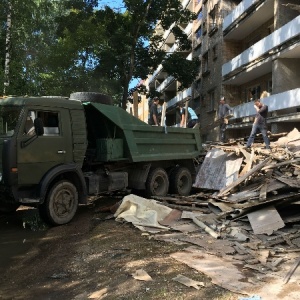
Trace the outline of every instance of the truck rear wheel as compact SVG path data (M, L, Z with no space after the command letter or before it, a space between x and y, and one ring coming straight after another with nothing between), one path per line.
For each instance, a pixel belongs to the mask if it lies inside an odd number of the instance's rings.
M146 183L146 193L147 197L156 196L166 196L168 191L169 185L169 181L168 176L165 170L161 168L155 168L155 169L149 171L148 177Z
M185 196L189 195L192 187L192 177L190 172L187 168L181 167L177 167L171 172L170 177L170 193L175 194L182 195L180 196Z
M70 99L72 99L79 100L83 102L90 102L99 103L103 104L112 105L113 101L111 96L99 93L93 92L75 92L70 95Z
M50 190L45 201L41 207L42 211L42 216L50 223L54 225L60 225L65 224L71 221L75 214L77 210L78 204L78 193L76 187L69 181L63 180L54 184Z

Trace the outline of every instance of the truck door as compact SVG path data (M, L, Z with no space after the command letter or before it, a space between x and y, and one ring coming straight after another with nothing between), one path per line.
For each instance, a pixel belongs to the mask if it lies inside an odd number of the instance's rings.
M67 109L47 109L33 108L26 110L20 131L18 135L17 146L18 181L20 185L38 184L44 175L46 173L52 168L58 165L73 162L72 140L71 127L69 112ZM41 135L36 135L34 127L34 122L38 120L43 127Z

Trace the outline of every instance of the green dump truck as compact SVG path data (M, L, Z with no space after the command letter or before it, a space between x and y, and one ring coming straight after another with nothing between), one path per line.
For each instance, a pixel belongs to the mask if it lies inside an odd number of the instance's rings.
M91 94L91 97L82 97L82 93L73 93L70 98L54 97L11 97L0 99L0 149L2 156L0 163L1 190L0 203L0 211L13 211L20 205L37 206L45 219L55 225L68 223L75 215L78 204L86 204L88 195L97 195L102 193L128 189L145 192L146 196L164 196L168 193L184 195L189 194L196 174L193 159L199 155L201 148L199 130L179 128L151 126L132 116L121 108L109 104L106 96Z

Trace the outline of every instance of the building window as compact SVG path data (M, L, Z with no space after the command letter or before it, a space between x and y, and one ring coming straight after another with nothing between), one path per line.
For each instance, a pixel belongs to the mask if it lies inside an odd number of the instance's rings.
M198 79L198 80L194 82L194 98L197 97L199 97L199 101L200 100L201 84L201 79Z
M268 80L267 85L267 89L268 93L272 94L272 80Z
M260 99L261 89L260 85L256 86L255 86L248 88L247 95L247 97L246 102L255 101L253 100Z
M202 108L206 107L206 99L204 95L202 94L200 94L200 103L201 107L204 107Z
M209 12L209 28L210 34L212 34L217 31L217 5L215 5L213 9Z
M207 112L213 112L215 109L215 91L213 90L208 93L209 98L207 108Z
M208 52L204 53L206 54L203 54L202 59L202 75L204 76L209 74L209 59Z
M196 32L196 37L197 39L201 38L202 34L202 30L200 27Z
M217 46L215 45L212 49L212 56L213 60L216 60L217 58Z
M202 20L203 16L203 14L202 10L201 10L198 15L197 18L198 21Z
M202 24L202 33L204 36L207 32L207 24L205 20Z
M201 52L202 48L201 49L201 44L198 44L194 50L194 57L200 57L201 56Z

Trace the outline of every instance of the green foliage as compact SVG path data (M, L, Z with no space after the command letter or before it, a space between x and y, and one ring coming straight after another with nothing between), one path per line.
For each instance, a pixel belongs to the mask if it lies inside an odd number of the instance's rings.
M186 58L179 53L177 52L165 59L162 65L163 65L164 70L178 80L181 84L181 85L178 90L184 90L182 89L188 88L195 79L198 73L198 69L200 65L200 60L197 58L193 58L193 60L186 60Z
M168 54L161 48L162 36L156 29L158 21L163 30L168 29L173 23L172 30L180 50L186 50L191 48L190 42L185 34L181 29L181 24L187 24L196 16L188 10L183 8L180 0L124 0L122 10L105 6L98 8L102 1L92 0L10 0L13 6L11 42L10 85L7 89L7 94L50 95L58 95L67 96L74 91L90 91L110 94L125 107L128 95L129 84L133 78L145 79L151 73L163 62L165 70L181 82L181 87L186 87L191 80L191 74L194 74L195 61L190 62L175 54ZM5 39L6 35L6 20L8 0L3 0L0 6L0 25L2 29L0 35L0 86L4 81Z

